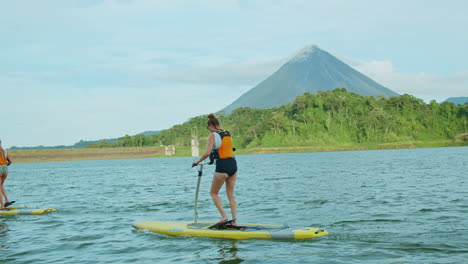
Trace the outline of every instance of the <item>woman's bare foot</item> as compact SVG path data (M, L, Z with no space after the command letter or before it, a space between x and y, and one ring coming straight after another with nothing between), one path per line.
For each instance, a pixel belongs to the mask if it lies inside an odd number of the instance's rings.
M229 220L229 218L228 217L224 217L220 219L221 220L216 223L218 224Z
M231 225L236 227L237 226L237 222L235 221L238 219L233 219L231 223Z

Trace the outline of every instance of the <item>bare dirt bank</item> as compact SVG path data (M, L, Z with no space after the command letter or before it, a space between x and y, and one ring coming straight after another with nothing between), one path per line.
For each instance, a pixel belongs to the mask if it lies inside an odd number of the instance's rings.
M121 159L154 157L155 156L164 155L165 151L164 147L141 147L139 148L107 148L71 149L58 149L36 150L9 150L8 152L11 158L14 163L46 162L53 161L62 161L85 160Z

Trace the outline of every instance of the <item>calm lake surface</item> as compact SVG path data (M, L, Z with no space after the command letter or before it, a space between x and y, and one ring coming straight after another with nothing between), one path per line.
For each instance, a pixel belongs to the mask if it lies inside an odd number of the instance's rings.
M131 224L137 221L192 221L197 171L190 167L193 158L166 158L12 164L6 185L11 200L16 200L18 205L56 208L57 212L40 216L23 215L15 216L0 216L0 263L333 263L468 263L468 147L332 152L258 155L237 155L240 170L236 189L239 222L321 227L329 231L329 235L319 239L302 241L258 240L233 241L220 239L172 237L134 229ZM199 204L199 221L217 221L219 216L208 193L214 167L206 166L202 180ZM227 202L224 190L220 193L226 206Z

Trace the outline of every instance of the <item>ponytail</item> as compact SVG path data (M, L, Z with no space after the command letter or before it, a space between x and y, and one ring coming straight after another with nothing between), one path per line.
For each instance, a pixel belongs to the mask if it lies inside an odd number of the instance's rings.
M216 118L214 114L212 114L212 113L208 115L208 120L207 125L211 125L215 127L216 128L220 128L220 124L218 119Z

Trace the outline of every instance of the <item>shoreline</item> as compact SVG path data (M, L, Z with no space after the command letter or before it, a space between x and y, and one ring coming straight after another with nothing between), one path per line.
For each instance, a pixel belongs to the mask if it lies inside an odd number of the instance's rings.
M91 160L131 159L134 158L151 158L174 157L191 157L191 147L180 147L176 149L176 155L166 156L164 147L133 147L131 148L94 148L72 149L23 150L10 150L8 151L12 159L13 163L26 163L45 162L68 161ZM240 149L235 152L236 155L268 154L281 153L321 152L344 151L372 150L393 149L433 148L436 147L457 147L468 146L468 142L458 142L451 140L440 140L438 141L418 141L391 143L357 144L346 144L331 146L274 147L253 147L244 149Z
M468 146L468 142L462 143L451 140L444 141L433 141L427 142L417 141L409 142L387 143L371 143L356 145L358 144L346 144L331 146L319 146L313 147L309 146L299 147L262 147L246 149L240 150L238 154L262 154L285 153L315 152L323 152L346 151L376 150L395 149L406 149L427 148L450 147L459 147Z

